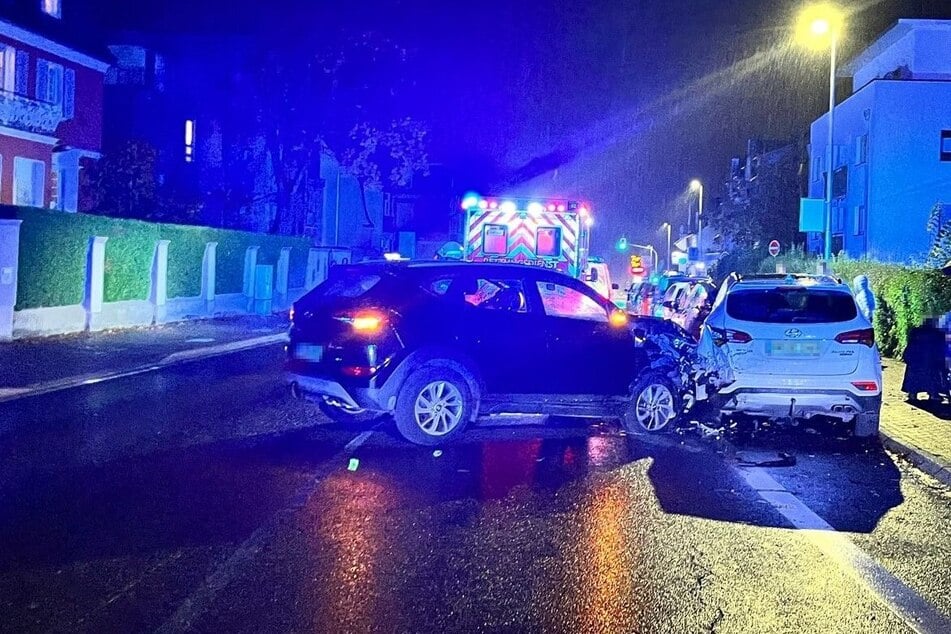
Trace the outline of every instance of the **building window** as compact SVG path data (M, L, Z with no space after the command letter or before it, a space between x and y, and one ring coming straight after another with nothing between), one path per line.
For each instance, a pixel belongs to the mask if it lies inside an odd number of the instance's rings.
M190 119L185 121L185 161L189 163L193 162L194 158L195 138L196 129L195 120Z
M46 168L43 162L16 156L14 163L14 204L19 206L38 207L43 207L45 203L45 180Z
M37 67L36 96L37 100L56 105L62 105L64 92L64 69L62 65L42 59L37 59Z
M853 224L853 234L857 236L865 234L867 225L867 209L865 205L860 205L856 207L855 206Z
M832 191L832 198L841 198L846 196L848 191L848 166L841 166L833 172Z
M951 162L951 130L943 130L941 133L940 159L944 162Z
M17 50L13 47L0 44L0 90L11 93L25 95L28 87L27 75L29 63L29 54L22 50Z
M42 11L49 16L59 19L62 17L62 11L61 0L41 0Z
M856 153L855 162L857 165L866 163L868 159L868 134L857 137L856 142Z

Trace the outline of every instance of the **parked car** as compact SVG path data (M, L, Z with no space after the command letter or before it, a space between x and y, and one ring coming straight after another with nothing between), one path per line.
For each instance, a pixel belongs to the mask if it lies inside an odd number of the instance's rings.
M699 339L701 327L711 310L716 293L716 288L712 283L705 281L698 281L692 285L688 296L684 301L683 307L675 320L693 339Z
M675 321L678 325L682 325L677 320L678 316L683 312L686 301L689 296L692 286L692 282L688 280L675 282L669 286L664 296L661 307L662 311L661 317L668 320Z
M849 287L834 278L822 276L792 276L771 275L748 278L736 277L722 289L701 331L700 352L719 376L716 400L723 414L741 413L777 419L799 420L822 416L853 422L856 436L873 436L878 433L882 394L881 362L871 324L859 313Z
M519 265L434 262L369 263L332 268L329 279L295 303L288 347L289 380L295 393L316 401L321 410L337 422L368 422L391 414L401 435L415 443L433 446L456 438L481 414L522 413L625 418L628 428L655 431L665 428L680 412L680 393L667 375L652 371L650 354L634 337L627 315L582 282L556 272Z
M630 314L640 316L653 316L654 312L654 306L659 292L656 285L649 281L644 281L633 283L627 292L628 297L627 310Z

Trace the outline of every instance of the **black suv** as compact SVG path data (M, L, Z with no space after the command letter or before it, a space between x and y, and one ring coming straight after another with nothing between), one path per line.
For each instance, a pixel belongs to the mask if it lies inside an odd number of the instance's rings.
M456 437L481 414L522 413L575 416L622 417L633 428L651 431L663 429L679 412L681 396L668 377L651 369L651 361L627 316L585 284L564 274L521 265L448 262L377 262L333 267L329 278L297 302L293 310L288 351L289 380L296 395L316 401L323 412L338 422L368 422L392 413L400 433L415 444L436 445Z

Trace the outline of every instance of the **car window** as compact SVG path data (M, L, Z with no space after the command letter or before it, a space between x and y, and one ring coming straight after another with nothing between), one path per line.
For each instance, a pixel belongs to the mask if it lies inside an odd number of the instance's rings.
M743 321L766 323L833 323L851 321L857 317L857 309L851 293L837 291L796 287L792 288L738 289L726 296L726 311L731 318Z
M465 300L468 304L481 309L523 313L527 312L527 303L523 285L520 280L506 280L481 278L476 281L474 288L467 289L463 294Z
M537 284L543 307L546 315L602 322L607 322L609 318L606 308L589 296L577 290L559 284L548 282L538 282Z
M340 270L341 267L337 267L339 272L333 274L325 281L317 286L308 296L312 299L351 298L356 298L365 294L380 282L381 276L377 274L355 270Z
M680 290L677 300L676 306L678 310L682 310L688 306L691 294L689 290L689 286L684 285Z

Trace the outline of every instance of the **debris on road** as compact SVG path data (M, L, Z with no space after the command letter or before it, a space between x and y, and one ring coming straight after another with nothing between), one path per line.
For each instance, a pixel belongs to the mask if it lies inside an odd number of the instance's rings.
M433 455L434 458L438 458L442 456L443 453L442 450L437 449L435 450L434 450L432 455Z
M791 467L796 465L797 461L794 455L784 452L779 452L778 458L759 461L744 460L738 456L739 459L738 466L745 467Z
M348 470L352 472L357 470L359 466L359 459L355 458L350 458L348 466Z

